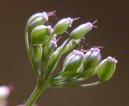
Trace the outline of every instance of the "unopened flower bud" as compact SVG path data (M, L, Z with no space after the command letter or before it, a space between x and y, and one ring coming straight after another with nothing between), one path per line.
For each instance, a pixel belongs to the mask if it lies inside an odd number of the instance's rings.
M31 16L28 21L27 24L32 23L35 19L39 17L43 17L47 22L48 20L48 16L46 12L39 12L41 13L36 13Z
M69 56L68 54L68 58L67 56L64 62L64 66L62 67L64 67L63 71L68 71L73 72L71 71L76 72L77 70L81 65L83 60L84 54L82 52L75 50L74 50L72 54L71 52Z
M36 61L39 61L41 58L43 50L42 48L42 44L33 44L34 57L35 62Z
M79 44L80 40L81 39L75 40L74 39L70 41L67 45L63 51L63 54L67 53L72 50Z
M85 52L83 63L85 64L83 64L85 69L86 67L88 69L89 68L96 67L99 63L101 59L100 49L96 48L92 48L86 53Z
M92 48L84 55L83 64L83 71L81 75L80 76L80 77L85 78L90 77L92 74L93 76L93 74L95 71L95 67L99 64L101 60L101 56L100 51L98 48Z
M33 45L34 44L42 44L49 36L51 32L51 27L49 26L41 25L36 27L32 30L31 37Z
M84 24L83 24L76 28L72 31L70 36L72 40L73 39L79 39L83 37L91 30L93 26L92 23L88 22Z
M108 57L101 62L97 67L96 69L98 76L101 81L106 81L110 79L113 75L115 71L116 67L117 60L116 59L109 56L110 57Z
M43 13L37 13L31 16L28 21L27 24L27 31L32 31L32 29L39 25L43 25L47 20L48 22L48 14L45 12L41 12Z
M62 19L58 22L57 23L54 27L54 34L58 34L56 35L64 33L69 27L71 27L73 20L73 19L69 17L67 18Z

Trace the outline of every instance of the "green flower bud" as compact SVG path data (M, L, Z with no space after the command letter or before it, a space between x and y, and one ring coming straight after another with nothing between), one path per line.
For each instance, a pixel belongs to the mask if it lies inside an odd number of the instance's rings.
M92 48L85 54L84 58L83 63L85 69L92 68L92 67L96 67L99 63L101 60L101 58L100 49L96 48Z
M49 36L51 32L51 27L49 26L42 25L35 27L32 31L31 35L31 39L33 44L41 44L47 39L48 39Z
M26 26L27 30L28 31L32 31L32 29L39 25L43 25L47 20L48 22L48 14L45 12L41 12L43 13L37 13L31 16L29 19L27 23L27 28Z
M63 51L63 54L67 53L72 50L77 46L78 43L79 45L80 40L81 39L77 40L71 40L67 45Z
M70 81L70 79L74 78L78 75L77 71L80 67L83 62L83 58L84 56L83 52L75 50L73 51L67 55L64 61L63 68L63 70L54 77L54 79L65 80L69 81L68 80Z
M115 71L116 67L117 60L116 59L109 56L110 57L108 57L101 62L97 67L96 69L98 76L101 81L106 81L110 79L113 75Z
M82 52L75 50L74 50L72 54L71 52L69 56L68 54L68 58L67 56L64 62L64 66L62 67L64 67L63 71L71 71L76 72L77 70L81 65L83 60L84 54Z
M70 56L74 55L75 52L73 52L74 50L73 51L69 53L66 57L64 61L65 64L66 62L66 61Z
M43 17L47 22L48 20L48 16L46 12L39 12L41 13L36 13L32 15L29 19L27 23L27 25L31 23L37 18L39 17Z
M58 34L56 35L64 33L69 27L71 27L73 20L72 18L68 17L69 18L65 18L61 20L58 22L57 23L54 27L54 34Z
M41 58L43 50L42 48L42 44L34 44L33 46L34 58L35 61L39 61Z
M84 55L83 64L83 71L82 72L79 76L79 77L84 78L85 78L89 77L93 75L94 72L95 74L95 69L98 64L99 64L101 60L101 56L100 51L98 48L92 48Z
M88 22L84 24L83 24L76 28L72 31L70 36L72 40L73 39L79 39L83 37L85 36L83 35L85 35L92 29L93 25L92 23Z

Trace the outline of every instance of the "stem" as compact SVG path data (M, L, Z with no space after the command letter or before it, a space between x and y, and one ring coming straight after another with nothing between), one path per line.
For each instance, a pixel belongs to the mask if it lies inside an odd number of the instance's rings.
M102 83L101 81L99 81L89 84L83 84L79 86L81 87L85 87L96 86Z
M29 36L27 31L25 31L25 42L28 56L32 66L34 70L34 73L37 79L38 79L39 74L37 70L36 69L36 65L33 59L31 58L33 57L31 53L31 49L29 43L29 37L27 36Z
M36 87L29 98L26 103L25 106L31 106L36 102L40 95L44 92L47 87L48 86L44 83L42 82L38 84L37 85ZM42 83L42 84L41 85L41 83Z
M45 54L43 56L42 54L41 65L42 63L41 70L41 78L43 78L45 74L46 67L47 59L48 58L46 54L47 51L48 51L48 47L51 40L54 34L53 31L50 35L50 38L49 36L45 49L45 53L44 51Z
M58 50L58 48L55 50L60 51L56 54L59 56L54 58L57 60L50 64L54 64L49 66L47 65L46 69L46 73L44 75L44 80L48 80L52 73L55 69L56 68L58 63L60 59L63 54L64 53L62 53L65 48L71 39L69 37L66 42L62 47L61 45L61 49L59 46L60 50ZM49 61L52 59L49 59L48 64L49 62ZM49 68L50 67L52 68Z
M54 85L50 86L49 87L63 88L81 88L79 87L84 88L89 87L96 86L102 83L102 81L98 81L93 83L87 84L77 85L73 84L69 84L63 85L62 83L62 87L61 85L53 86ZM63 83L65 82L61 82Z

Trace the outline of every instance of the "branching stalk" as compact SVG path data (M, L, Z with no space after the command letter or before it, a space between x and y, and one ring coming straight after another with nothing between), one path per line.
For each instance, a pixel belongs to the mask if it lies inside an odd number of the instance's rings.
M36 87L27 101L25 105L26 106L32 106L37 100L42 93L46 90L47 86L45 83L38 83Z

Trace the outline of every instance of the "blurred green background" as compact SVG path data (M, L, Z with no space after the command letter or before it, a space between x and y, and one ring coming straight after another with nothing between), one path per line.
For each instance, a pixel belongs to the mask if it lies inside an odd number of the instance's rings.
M51 11L56 10L57 12L55 18L51 18L51 23L53 26L55 22L64 17L82 17L73 24L73 28L80 24L90 21L92 22L97 19L98 20L97 24L99 27L91 31L86 38L85 49L95 46L103 46L102 53L104 59L109 55L116 57L118 60L118 66L115 74L113 78L108 82L103 84L96 87L86 88L78 89L80 88L66 89L57 89L53 88L49 89L42 95L38 101L39 106L129 106L129 61L129 16L129 8L128 4L129 4L128 0L84 0L1 0L0 3L0 85L12 83L14 87L14 89L9 99L9 106L15 106L19 104L24 103L33 90L36 83L32 69L28 59L24 42L24 30L27 20L33 13L45 11ZM92 79L89 81L95 81Z

